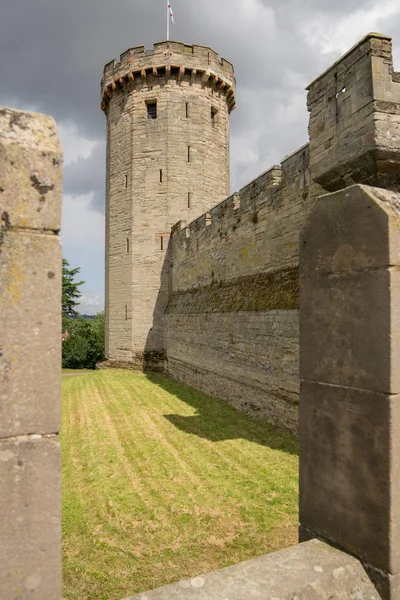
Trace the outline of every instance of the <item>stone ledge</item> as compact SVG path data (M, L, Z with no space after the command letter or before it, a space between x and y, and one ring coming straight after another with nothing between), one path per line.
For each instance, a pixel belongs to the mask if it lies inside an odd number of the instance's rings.
M371 582L361 564L358 560L318 540L312 540L284 550L185 581L133 596L124 600L246 600L250 598L257 600L380 600L380 596Z

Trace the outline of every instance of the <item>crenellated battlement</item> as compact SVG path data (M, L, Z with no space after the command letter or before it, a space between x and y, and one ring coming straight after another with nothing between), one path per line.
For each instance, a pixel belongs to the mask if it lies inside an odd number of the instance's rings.
M181 83L185 80L188 84L196 81L202 84L211 86L217 91L226 95L230 111L236 107L236 84L233 65L228 61L220 57L215 51L208 47L199 45L188 45L180 42L168 41L155 43L151 50L146 50L145 46L139 46L131 48L122 53L118 63L115 59L105 64L101 86L101 97L102 109L105 110L111 94L124 88L125 84L135 85L135 83L144 84L149 83L154 84L154 78L165 84L170 80L175 80Z
M360 183L400 189L400 162L399 157L400 127L396 117L400 111L400 74L394 71L391 38L378 33L369 33L335 63L308 86L308 109L310 113L309 129L311 158L311 168L314 180L321 184L327 191L334 191L355 183Z
M309 161L309 145L308 143L284 159L280 165L275 165L247 184L238 192L236 192L215 206L209 211L186 225L181 221L174 226L171 233L174 248L181 247L189 257L197 249L200 238L216 236L226 239L236 235L240 235L240 227L250 221L256 230L259 220L259 212L266 209L274 211L274 205L281 206L282 194L304 191L305 193L310 184Z

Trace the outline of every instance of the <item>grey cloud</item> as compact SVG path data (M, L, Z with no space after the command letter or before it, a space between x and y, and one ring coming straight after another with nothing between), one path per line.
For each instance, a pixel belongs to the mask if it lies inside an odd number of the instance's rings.
M74 162L66 166L64 170L64 193L74 197L93 193L93 198L91 204L91 208L96 211L102 213L104 212L105 169L105 141L96 144L92 152L88 158L80 158Z
M111 3L105 0L16 0L3 6L0 24L0 70L3 82L7 82L0 94L0 102L5 103L23 100L54 116L61 121L72 118L88 137L98 138L103 135L104 120L99 108L99 88L103 65L128 47L141 44L152 45L153 41L164 37L164 15L161 2L158 10L156 3L148 0L116 0ZM301 10L305 15L316 4L316 0L273 2L268 5L276 10L282 32L275 37L262 35L262 27L258 32L244 30L241 38L239 23L237 33L232 37L228 19L235 19L235 11L228 11L225 26L215 16L216 7L208 6L213 13L199 9L199 4L175 0L174 7L178 26L174 31L177 37L183 37L187 40L211 45L235 63L239 82L244 86L253 79L258 79L258 85L280 86L285 78L278 79L283 67L311 71L312 57L308 49L297 41L295 31L285 29L282 22L285 12L289 23L292 7L301 5ZM330 2L324 1L319 6L329 6Z
M375 0L347 0L308 0L304 2L297 0L287 0L283 2L271 2L268 0L261 0L266 5L275 6L278 11L286 20L290 20L290 17L293 16L293 10L296 14L307 15L318 12L322 13L339 14L348 13L361 7L368 9L376 4Z
M85 138L98 142L89 158L79 160L65 167L64 182L66 195L77 197L92 193L92 201L88 209L96 220L104 210L104 179L105 171L104 148L105 119L100 110L100 83L103 66L131 46L144 44L149 48L154 42L165 38L165 14L162 0L5 0L0 21L0 70L2 77L0 104L34 107L39 111L51 114L60 122L73 122ZM171 29L173 37L187 42L208 45L234 63L238 83L236 111L232 114L232 175L234 190L307 141L306 85L328 66L334 56L322 55L306 36L318 38L318 16L338 23L353 11L378 6L379 0L203 0L197 2L186 0L172 0L177 25ZM399 19L393 18L378 23L384 33L397 35ZM73 218L66 220L66 249L73 247L67 229L73 226ZM304 27L311 23L315 30L305 32ZM82 255L82 245L79 249L73 257ZM395 39L395 46L400 46L400 39ZM85 212L89 228L92 223Z

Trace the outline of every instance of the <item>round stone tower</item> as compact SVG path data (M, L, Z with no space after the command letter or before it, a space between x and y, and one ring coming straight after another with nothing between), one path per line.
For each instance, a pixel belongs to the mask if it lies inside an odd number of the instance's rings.
M110 361L133 362L141 366L162 366L164 357L163 317L168 297L168 249L171 227L179 221L191 222L228 196L230 191L229 156L229 116L235 105L235 81L232 64L221 58L210 48L196 45L192 46L170 41L155 44L153 50L147 52L143 46L130 49L122 54L118 63L114 60L105 66L102 82L102 108L107 117L106 220L106 356Z

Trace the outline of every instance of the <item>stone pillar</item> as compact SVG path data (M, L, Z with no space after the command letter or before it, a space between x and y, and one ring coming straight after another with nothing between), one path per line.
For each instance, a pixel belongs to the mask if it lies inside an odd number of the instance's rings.
M61 247L58 232L60 228L62 183L62 154L53 118L2 108L0 112L0 491L0 599L59 600L61 596L61 482L59 438L61 395Z
M301 384L300 417L300 540L318 537L360 558L384 599L400 599L400 267L400 194L377 188L356 185L320 199L310 216L300 238L300 368Z

